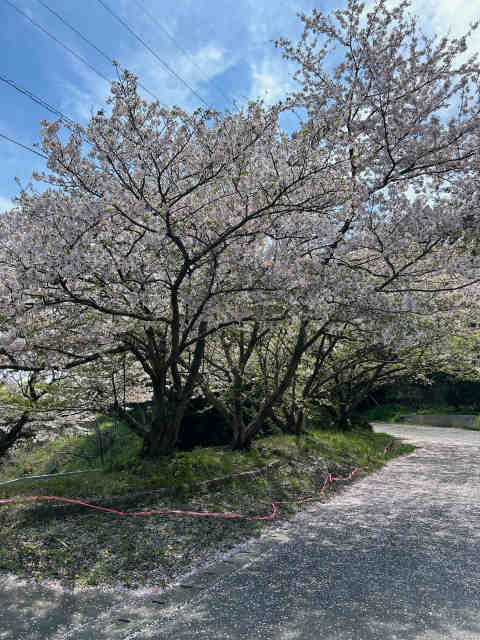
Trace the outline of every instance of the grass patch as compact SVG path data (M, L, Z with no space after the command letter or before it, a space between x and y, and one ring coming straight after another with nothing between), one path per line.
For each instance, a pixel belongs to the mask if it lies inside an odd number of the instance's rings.
M376 405L370 409L362 413L362 416L371 421L376 422L388 422L395 423L400 416L409 413L414 413L415 411L411 408L395 403Z
M179 452L167 461L139 461L134 458L140 444L127 429L104 418L99 427L104 436L101 455L99 451L98 432L85 437L61 438L30 451L20 451L0 469L0 482L27 474L73 471L101 466L103 471L33 482L27 481L0 487L0 497L43 495L88 498L97 504L125 511L181 509L192 511L233 512L249 516L270 515L272 501L293 501L279 506L280 512L274 521L255 521L176 515L178 514L128 517L93 511L81 506L50 502L0 505L0 569L23 577L59 580L62 584L78 588L90 585L164 586L174 578L208 561L218 552L225 551L283 520L303 507L297 501L318 494L327 472L345 477L354 467L368 465L370 473L380 468L391 458L409 453L415 449L386 434L367 432L308 431L299 442L293 435L278 435L254 441L251 452L233 452L227 447L197 448L190 452ZM264 466L276 459L284 464L259 476L241 478L209 491L191 490L187 486L209 479L226 476ZM177 488L177 496L144 495L135 497L135 492L153 490L162 487ZM332 485L326 496L344 488L339 485ZM394 441L394 446L386 455L383 448Z

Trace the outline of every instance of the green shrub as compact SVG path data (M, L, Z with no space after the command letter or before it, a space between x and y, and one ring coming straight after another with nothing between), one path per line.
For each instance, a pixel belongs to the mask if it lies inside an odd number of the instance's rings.
M411 408L395 403L391 403L387 404L377 405L364 412L363 415L367 420L375 422L395 422L401 415L414 412Z

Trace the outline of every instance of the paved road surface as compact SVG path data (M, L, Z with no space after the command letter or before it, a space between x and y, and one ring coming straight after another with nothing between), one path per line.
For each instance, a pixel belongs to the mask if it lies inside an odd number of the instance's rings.
M480 640L480 433L454 429L378 424L375 428L412 441L420 447L412 454L392 461L386 468L361 480L326 504L313 504L283 525L274 537L268 533L230 557L233 564L219 563L213 575L197 574L187 581L191 588L176 589L175 593L131 599L109 610L105 599L74 604L65 596L56 601L49 614L48 599L44 593L41 622L33 629L18 621L16 636L3 625L0 600L0 639L145 640L245 640ZM26 592L23 599L25 610L33 614ZM12 590L5 611L12 611Z

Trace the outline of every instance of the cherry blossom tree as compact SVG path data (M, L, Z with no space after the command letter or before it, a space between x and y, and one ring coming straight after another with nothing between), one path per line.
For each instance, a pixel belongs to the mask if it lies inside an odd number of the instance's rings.
M211 112L198 112L191 116L176 108L168 110L142 102L136 91L136 79L127 72L112 88L112 116L96 115L87 128L73 127L69 143L62 145L57 135L61 123L44 123L43 149L49 156L50 175L35 176L54 186L40 194L21 192L18 208L2 217L3 266L16 278L19 310L27 309L34 314L46 309L63 309L55 314L58 330L51 333L50 346L39 346L47 331L35 343L58 369L80 365L105 353L129 352L136 358L153 384L152 428L147 431L125 412L121 415L145 442L144 455L168 453L174 446L181 420L196 383L208 336L224 326L252 319L260 299L264 309L276 298L280 281L286 278L277 254L273 257L268 232L278 227L278 218L293 218L299 205L321 210L344 197L323 153L316 153L315 162L302 151L304 140L291 144L277 126L279 106L267 110L252 102L246 112L222 118ZM61 335L69 314L82 325L75 344L64 348ZM82 144L91 145L87 157L82 157ZM310 189L310 180L317 175L315 192ZM56 338L58 350L51 345Z

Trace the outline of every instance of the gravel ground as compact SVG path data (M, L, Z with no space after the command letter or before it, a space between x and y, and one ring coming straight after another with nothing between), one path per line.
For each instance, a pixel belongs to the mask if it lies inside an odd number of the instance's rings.
M301 512L283 526L284 542L277 541L271 549L203 590L186 604L171 611L160 612L155 622L129 634L114 636L137 640L251 639L354 640L478 640L480 636L480 506L480 469L478 464L480 433L455 429L379 424L375 429L408 439L420 447L412 454L392 461L387 467L355 484L325 504L312 505L309 512Z

